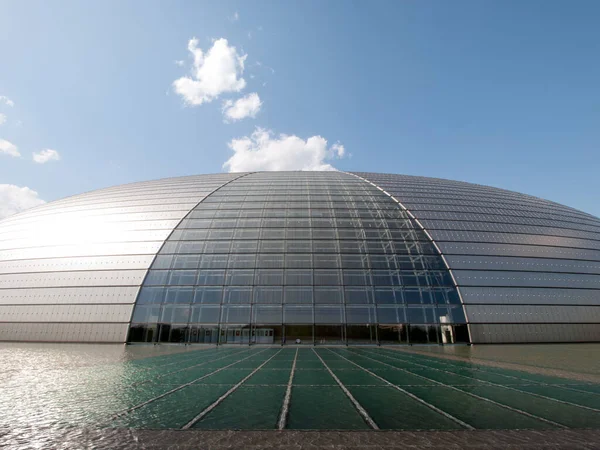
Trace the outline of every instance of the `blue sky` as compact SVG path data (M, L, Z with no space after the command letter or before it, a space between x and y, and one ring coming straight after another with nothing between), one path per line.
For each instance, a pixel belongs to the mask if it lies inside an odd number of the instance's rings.
M0 186L15 185L0 192L0 211L33 205L38 197L47 201L115 184L173 176L240 169L305 168L331 166L341 170L378 171L449 178L501 187L544 197L600 216L600 1L391 1L387 2L315 1L198 2L186 1L0 1L0 95L14 102L0 101ZM212 48L216 60L232 56L233 72L214 72L206 57ZM201 104L194 105L173 82L187 76ZM205 61L196 67L188 45L193 37ZM229 119L224 112L239 99L248 99Z

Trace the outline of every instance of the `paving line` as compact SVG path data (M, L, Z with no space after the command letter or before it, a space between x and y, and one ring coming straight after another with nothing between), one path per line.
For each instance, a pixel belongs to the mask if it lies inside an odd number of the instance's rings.
M457 418L446 412L427 402L415 395L405 390L394 384L382 377L376 374L354 362L346 358L342 355L330 349L327 349L338 356L342 358L366 372L370 375L384 382L389 386L399 391L425 406L442 415L454 422L469 430L475 430L475 428L469 424Z
M577 404L567 401L557 399L540 394L530 392L521 390L507 385L503 385L484 380L479 380L476 378L463 375L447 370L432 367L422 364L412 362L410 363L427 369L449 374L473 380L492 386L506 389L544 399L551 401L576 407L596 412L600 412L600 409ZM383 357L394 359L400 361L404 361L404 360L387 356L382 354Z
M164 367L179 363L183 360L185 360L184 356L189 356L191 353L194 357L196 353L201 352L214 353L217 349L209 349L205 350L194 350L186 352L175 353L168 355L160 355L161 360L155 361L148 361L149 365L141 365L137 366L133 365L130 365L127 367L142 370L151 370L157 367ZM160 365L161 361L169 357L173 357L174 361L171 362L167 359L167 363ZM151 356L147 358L143 358L133 361L144 361L151 358L160 358Z
M397 370L399 370L414 376L425 379L436 384L462 393L478 399L484 401L494 404L498 406L518 413L552 425L560 428L569 429L568 426L553 421L527 412L495 401L461 389L459 389L451 385L447 385L436 380L431 379L422 375L419 375L409 371L375 359L367 356L362 355L359 353L355 353L356 355L364 357L385 365Z
M216 370L208 374L202 376L192 381L179 386L178 387L142 403L134 406L118 413L112 415L107 421L111 421L140 408L155 401L165 397L186 387L196 383L196 382L201 380L241 362L265 351L269 349L265 349L253 354L248 356Z
M527 386L549 386L554 388L586 394L596 395L600 395L600 393L587 391L571 387L573 385L577 386L582 385L581 383L577 384L557 384L547 383L530 379L488 370L481 366L475 367L463 366L469 370L478 371L484 373L527 382L528 383L516 383L516 385ZM424 359L427 361L431 361L439 364L445 366L456 369L456 366L450 363L439 361L430 357ZM419 359L400 350L394 350L409 358L412 360L419 360ZM597 383L591 383L591 385L597 385ZM516 371L515 369L505 369L510 370ZM542 374L538 374L536 375L546 376Z
M312 350L318 358L346 395L353 404L360 414L370 427L376 430L379 430L379 427L369 415L367 412L354 397L329 367L317 352L316 352L314 348Z
M280 349L272 356L266 360L259 366L230 389L209 406L206 408L191 420L180 429L185 430L190 428L208 414L230 395L234 392L245 382L250 378L265 365L281 352L284 349Z
M145 367L138 368L144 371L149 371L158 368L166 368L166 367L186 362L186 360L182 358L180 359L176 359L178 360L162 365L160 365ZM212 352L208 353L208 357L214 356L213 355L218 352L214 351L216 352ZM197 359L194 357L198 355L192 355L192 363L196 361ZM187 362L190 362L188 358Z
M137 382L132 384L133 387L149 383L161 378L188 370L194 368L196 368L205 364L214 362L249 351L250 350L245 349L236 353L234 352L228 353L224 356L211 360L206 361L181 369L156 376L146 380Z
M292 388L294 374L295 374L296 363L298 354L298 349L297 347L295 354L286 391L286 392L282 408L278 423L278 429L281 430L285 429L288 414Z

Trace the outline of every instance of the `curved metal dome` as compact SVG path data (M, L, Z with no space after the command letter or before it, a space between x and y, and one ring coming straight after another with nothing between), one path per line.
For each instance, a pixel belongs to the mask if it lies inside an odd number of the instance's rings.
M136 183L99 190L49 203L0 221L0 340L124 342L128 341L251 343L381 343L538 342L600 341L600 220L593 216L549 201L509 191L455 181L390 174L327 172L263 172L191 176Z

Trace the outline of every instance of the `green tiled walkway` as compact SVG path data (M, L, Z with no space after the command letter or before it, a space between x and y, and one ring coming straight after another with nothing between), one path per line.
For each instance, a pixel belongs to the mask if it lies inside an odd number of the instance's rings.
M593 428L600 427L600 385L575 380L516 371L412 353L399 348L336 347L300 348L240 348L203 349L190 352L141 359L124 363L122 368L129 383L115 388L105 384L92 387L94 393L84 407L94 409L97 401L99 411L84 415L96 426L162 429L270 429L357 430L380 429L409 430ZM117 391L119 401L102 401Z

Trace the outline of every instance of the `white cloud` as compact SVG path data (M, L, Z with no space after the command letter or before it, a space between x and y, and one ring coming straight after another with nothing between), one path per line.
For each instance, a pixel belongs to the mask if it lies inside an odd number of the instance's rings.
M223 111L226 121L236 121L248 117L254 118L260 110L262 103L258 94L256 93L249 93L247 96L240 98L234 102L232 100L228 100L223 103Z
M7 118L8 117L4 114L0 113L0 125L4 124L6 122Z
M43 164L50 161L55 160L57 161L61 159L58 151L51 149L44 149L41 151L33 154L33 159L35 163Z
M10 107L12 107L14 106L14 102L12 100L5 96L0 96L0 103L4 103L6 105Z
M174 62L177 66L182 67L185 65L185 61L181 60L175 60Z
M188 49L192 54L194 59L191 77L187 76L178 79L173 82L174 91L182 96L186 103L195 106L206 102L210 102L222 94L228 92L240 92L246 85L246 81L241 77L244 70L244 63L247 56L238 54L236 48L229 45L227 39L222 38L214 41L212 46L205 54L198 46L198 40L194 38L188 42Z
M252 135L230 141L227 145L233 150L234 154L222 167L230 172L288 170L337 170L331 165L325 161L330 160L343 158L345 152L343 145L336 143L329 147L327 145L327 140L320 136L313 136L305 140L297 136L282 134L276 137L272 131L259 128L256 128Z
M0 184L0 219L4 218L29 208L43 204L45 201L39 198L37 192L27 187L21 187L10 184Z
M6 140L2 139L0 139L0 154L5 154L14 157L19 157L21 156L17 146Z
M230 16L230 20L233 22L235 22L239 20L239 14L236 10L231 18Z

